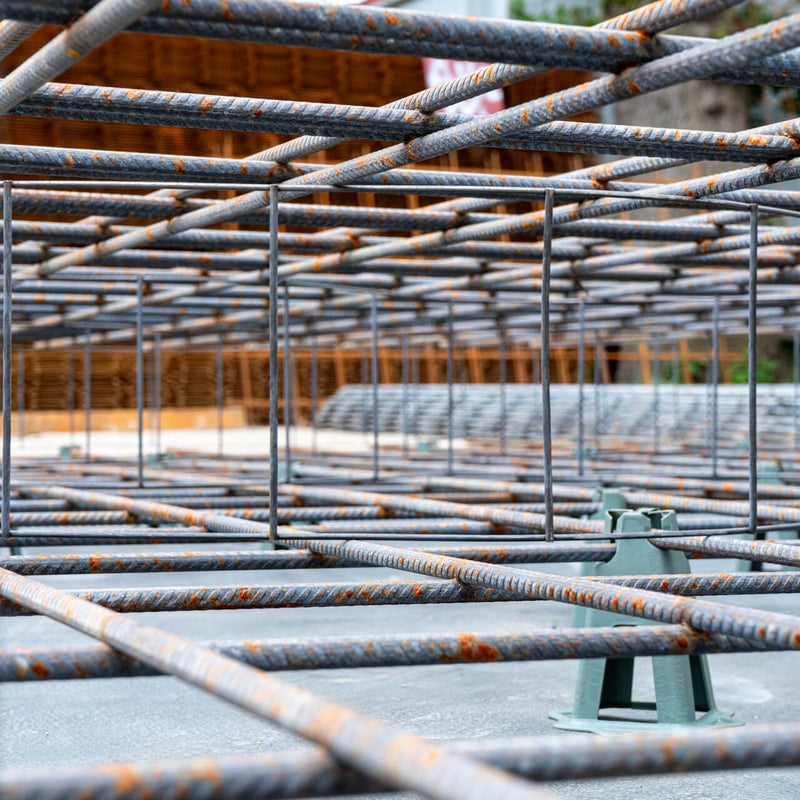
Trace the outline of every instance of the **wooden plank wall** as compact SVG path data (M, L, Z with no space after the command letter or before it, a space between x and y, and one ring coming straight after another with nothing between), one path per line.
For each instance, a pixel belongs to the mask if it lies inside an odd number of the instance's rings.
M162 350L162 407L174 409L212 407L216 402L216 353L171 351ZM244 407L249 423L266 422L269 378L268 351L227 351L224 360L224 393L226 406ZM66 410L69 406L69 353L28 350L25 354L25 409L30 412ZM102 350L92 353L92 409L126 409L135 408L135 353L128 351ZM362 382L362 364L369 353L359 350L318 350L319 397L321 401L343 385ZM499 350L468 348L454 351L454 375L457 382L492 383L499 379ZM611 352L601 348L600 365L603 382L610 382L616 365L631 365L635 381L648 382L652 379L652 350L646 343L636 347ZM307 420L310 408L311 350L293 350L293 389L299 421ZM508 382L539 381L540 352L522 348L508 349ZM710 356L703 340L681 340L679 348L681 383L703 382L696 365L704 365ZM427 346L409 354L419 360L419 374L421 383L441 383L446 381L446 350ZM577 349L560 347L552 352L551 373L554 383L574 383L577 379ZM400 383L402 376L402 350L386 348L379 351L379 378L382 383ZM74 407L84 408L83 352L77 351L73 356ZM726 345L721 337L721 379L730 380L729 366L742 360L742 354ZM669 379L672 363L672 350L661 347L662 380ZM146 395L152 399L152 356L145 353ZM586 382L592 381L594 348L586 348ZM16 410L18 361L14 365L13 403Z
M218 41L198 38L120 33L60 76L58 82L132 88L255 97L314 102L380 106L425 88L421 59ZM0 117L0 134L5 143L173 154L242 158L292 138L276 134L221 131L9 116ZM574 170L593 162L579 154L469 148L426 162L425 167L542 175ZM591 78L591 73L551 71L505 89L507 106L564 89ZM52 26L44 26L3 61L3 70L10 72L61 30ZM382 146L380 142L352 141L304 160L322 162L338 162L361 156ZM375 196L364 193L357 201L345 195L335 195L336 204L359 202L374 206ZM407 197L381 197L381 205L408 205ZM328 194L318 193L312 202L329 202ZM593 121L598 118L592 113L574 119Z

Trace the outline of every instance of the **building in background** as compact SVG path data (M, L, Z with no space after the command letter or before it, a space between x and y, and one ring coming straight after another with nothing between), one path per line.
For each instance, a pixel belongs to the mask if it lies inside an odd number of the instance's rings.
M186 92L378 106L426 89L424 59L227 42L216 40L122 33L61 75L58 82L162 90L179 89ZM10 115L0 117L0 136L5 143L119 151L240 158L293 138L274 134L205 130ZM582 168L593 161L580 154L473 148L428 161L420 167L544 175ZM162 395L164 407L182 408L214 405L214 353L171 351L164 353ZM28 431L35 429L37 412L67 411L70 358L64 353L29 350L25 354L25 403ZM244 353L225 357L225 395L228 403L243 405L251 422L266 419L267 374L265 353ZM100 409L135 408L134 366L132 353L105 349L94 353L93 406ZM588 73L552 71L493 94L495 104L511 105L570 86ZM343 383L360 380L360 357L334 360L332 356L321 365L321 394L326 395ZM386 142L351 141L309 157L312 162L336 163L380 149ZM5 73L10 72L61 30L55 26L43 26L0 64ZM402 195L381 198L381 204L414 207L429 201ZM76 408L82 404L81 354L74 357L74 392ZM353 201L351 196L316 193L308 202L341 205ZM422 379L434 380L438 362L434 358ZM358 194L360 203L378 205L374 194ZM445 75L440 67L428 73L434 83ZM507 208L524 211L531 206L515 203ZM316 226L287 228L311 233ZM478 109L461 109L461 113L486 113ZM59 219L44 213L37 219ZM307 369L301 360L297 371ZM46 425L57 425L51 416Z

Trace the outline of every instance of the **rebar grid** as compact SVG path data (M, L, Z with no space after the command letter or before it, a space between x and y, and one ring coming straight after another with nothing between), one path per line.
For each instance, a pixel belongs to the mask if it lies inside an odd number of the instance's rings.
M776 428L757 413L756 332L796 332L800 193L773 187L800 177L797 119L734 133L574 122L571 117L692 80L797 87L800 82L800 13L716 40L662 33L736 4L731 0L660 0L591 28L265 0L194 0L190 3L119 0L0 0L0 58L45 24L68 26L0 82L0 112L22 116L294 135L300 137L245 157L223 158L0 144L3 191L3 460L0 616L46 615L99 641L80 648L5 649L0 655L0 683L173 675L313 743L314 749L274 756L49 770L46 775L0 774L2 797L290 797L404 789L435 798L546 798L537 781L800 764L800 723L607 739L576 737L436 744L268 673L291 670L800 650L800 618L707 597L797 593L800 562L797 454L783 438L787 411ZM469 60L507 60L378 108L51 82L72 64L119 31ZM312 637L196 643L134 620L132 613L417 604L518 603L531 600L608 611L651 622L648 626ZM82 353L85 385L85 446L59 461L11 456L12 346ZM218 432L214 456L161 450L161 349L214 349ZM136 348L137 459L101 459L91 454L91 354L103 343ZM595 359L594 411L586 424L585 336L600 345L645 339L655 345L652 403L633 437L613 425ZM225 456L223 350L269 345L269 432L261 457ZM335 412L318 408L317 347L369 350L350 426L371 431L370 443L351 455L319 446L316 430ZM395 569L394 578L247 582L62 590L38 581L51 576L361 568ZM707 425L681 419L675 402L668 436L660 353L682 336L709 334L714 342ZM539 176L430 169L423 162L473 146L622 156L562 175ZM688 552L701 566L695 574L574 577L532 568L537 564L608 563L629 539L644 539L663 552ZM557 67L604 73L590 81L491 115L473 117L446 110L453 104ZM719 441L727 394L719 388L718 336L747 332L749 340L747 414L738 422L744 451ZM473 422L455 374L454 346L502 346L500 385ZM678 510L678 530L608 533L597 489L619 487L626 505ZM312 448L293 443L292 346L312 346ZM559 426L559 394L550 390L550 354L559 347L578 348L579 366L574 426ZM505 347L517 343L537 349L539 385L520 400L506 381ZM447 350L447 387L420 392L416 351L432 345ZM145 461L145 352L153 352L157 442L154 464ZM326 165L304 160L352 138L382 143L362 158ZM698 161L725 162L725 171L671 182L641 176ZM379 387L381 345L403 348L402 388ZM703 558L742 558L754 571L724 574L702 569ZM777 463L772 482L759 478L759 460ZM519 424L514 401L533 410L534 423ZM380 440L394 419L403 447ZM74 446L74 367L70 366L69 405ZM435 201L398 209L397 195ZM376 198L375 208L349 204L364 191ZM283 391L284 441L279 447L279 380ZM440 428L419 428L438 407ZM797 387L789 407L797 442ZM635 216L654 207L665 216L656 221ZM91 548L91 552L49 553L62 546Z

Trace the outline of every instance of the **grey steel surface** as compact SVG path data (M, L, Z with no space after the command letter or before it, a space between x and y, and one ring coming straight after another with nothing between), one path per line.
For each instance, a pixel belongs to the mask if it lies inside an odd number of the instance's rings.
M2 768L32 768L30 775L0 774L0 796L62 798L311 796L400 789L433 798L669 797L794 796L800 737L792 670L800 644L796 570L800 496L797 444L798 387L757 387L757 335L797 331L800 193L777 186L800 177L797 118L735 133L564 121L635 96L699 79L792 87L800 82L800 13L713 40L663 32L735 5L731 0L660 0L590 28L274 0L100 0L0 0L0 55L7 55L44 23L67 26L0 82L0 112L26 116L299 135L248 157L225 158L2 145L0 168L21 180L4 183L3 430L3 543L24 552L0 562ZM379 108L307 102L48 83L121 30L497 63ZM86 452L57 460L21 458L10 452L12 336L16 348L91 348L109 343L136 347L138 458L97 460L90 455L91 405L86 402ZM575 658L676 653L712 652L717 693L748 723L741 731L664 729L658 738L529 737L548 731L547 712L570 704ZM154 467L143 462L145 354L153 353L156 429L160 434L162 348L217 348L218 455L157 451ZM255 456L225 457L223 449L223 349L269 345L269 435ZM547 177L416 168L470 146L613 154L622 158ZM594 71L586 82L483 117L436 111L555 67ZM674 386L668 406L660 388L662 346L712 333L710 388ZM361 386L345 387L317 413L316 347L371 349L371 403L364 355ZM657 355L653 387L604 386L599 365L604 344L654 341ZM592 575L590 566L630 547L695 555L693 574ZM313 345L313 453L289 442L294 414L292 347ZM608 534L597 489L615 490L618 504L678 510L678 527ZM454 349L502 344L500 385L456 385ZM748 333L748 390L718 385L718 336ZM521 343L538 350L540 387L507 384L506 348ZM319 450L316 426L372 431L372 451L347 453ZM641 626L568 630L573 607L625 614ZM553 349L579 346L578 386L550 385ZM420 386L420 347L447 348L446 386ZM345 163L307 163L306 159L352 138L384 143ZM378 344L403 347L402 386L379 385ZM738 166L667 182L652 173L701 160ZM595 375L590 404L584 386L585 336L595 339ZM159 767L102 763L201 756L212 760ZM150 676L101 678L109 660ZM285 448L277 447L280 387L284 397ZM434 202L398 210L395 193ZM271 668L278 651L294 659L283 676ZM387 429L403 433L402 450L380 441ZM362 190L374 195L373 209L350 202ZM656 223L636 215L655 206L666 215ZM718 556L738 557L747 570L713 562ZM96 648L66 655L63 645ZM337 202L313 202L322 190Z

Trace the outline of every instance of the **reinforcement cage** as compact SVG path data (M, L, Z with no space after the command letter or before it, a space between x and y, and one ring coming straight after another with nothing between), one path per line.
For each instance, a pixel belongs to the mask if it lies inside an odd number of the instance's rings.
M733 6L731 0L660 0L592 27L454 17L389 9L259 0L0 0L0 55L6 56L44 23L66 27L0 81L0 112L25 116L297 136L244 158L223 158L0 144L3 185L3 438L2 543L13 551L0 561L0 615L42 614L98 639L97 646L0 651L0 681L91 679L170 675L210 692L315 744L311 749L237 757L1 774L2 797L301 797L403 789L436 798L537 798L551 796L539 781L800 764L800 722L717 729L686 724L648 737L555 737L434 743L271 674L283 670L577 658L587 660L799 649L800 623L795 616L703 599L707 595L795 593L799 574L763 566L797 567L798 338L795 334L795 388L788 401L793 442L758 439L757 332L796 333L800 193L772 186L800 177L797 119L736 133L573 122L574 116L694 79L796 88L800 82L800 13L714 40L663 32ZM496 63L380 108L54 83L73 63L121 31ZM513 633L394 634L199 644L136 621L132 612L515 601L554 601L588 609L575 628ZM135 346L139 459L101 459L91 456L91 382L84 387L85 447L60 461L11 457L12 369L17 348L81 349L89 377L93 348ZM269 437L261 457L225 456L221 422L216 455L157 450L152 464L144 460L144 352L151 352L158 382L162 348L215 349L220 410L222 352L269 345ZM584 399L586 348L644 339L653 345L652 435L631 439L601 428L602 382ZM360 406L371 417L372 445L347 455L318 447L316 347L369 351ZM344 568L386 567L413 575L392 579L65 591L35 580L36 576ZM661 352L685 335L711 338L705 427L662 438ZM496 427L488 434L457 442L454 346L501 348ZM472 146L619 156L557 177L429 169L423 162ZM719 333L747 333L749 379L741 448L719 437ZM589 70L598 77L484 117L454 113L449 106L551 69ZM432 345L447 351L447 385L440 393L443 448L425 452L415 420L417 347ZM505 350L522 342L540 351L536 432L509 436ZM662 557L739 558L753 567L738 573L593 574L591 569L641 545ZM552 435L550 349L564 345L579 350L575 428ZM379 346L402 348L401 443L380 442ZM292 447L292 346L311 348L311 447ZM326 165L310 158L350 139L393 143L350 161ZM643 529L614 528L620 508L642 506ZM650 624L614 626L586 622L599 610ZM582 563L582 577L538 571L536 564ZM703 161L702 177L669 179L665 170ZM362 191L376 196L374 208L348 204ZM415 208L397 208L395 196L416 197ZM279 452L279 389L286 428ZM187 543L193 553L149 548ZM594 430L583 423L589 404Z

